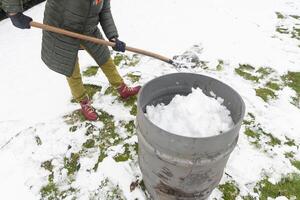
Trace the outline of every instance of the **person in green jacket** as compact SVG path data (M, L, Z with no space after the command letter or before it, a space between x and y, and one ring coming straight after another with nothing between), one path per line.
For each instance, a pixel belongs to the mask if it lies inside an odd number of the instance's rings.
M78 51L81 45L90 54L103 71L111 85L115 86L121 97L125 99L138 93L141 87L128 87L124 82L117 70L114 64L107 46L97 44L46 31L43 31L41 57L44 62L50 69L67 77L67 81L70 87L72 95L81 106L81 111L87 120L96 120L98 117L96 111L92 106L82 82L82 78L80 72L78 60ZM48 0L46 3L43 23L71 31L102 39L104 39L97 25L100 24L106 37L116 45L112 48L116 51L124 52L126 44L118 39L119 35L112 16L110 4L110 0ZM23 29L29 29L32 19L22 13L22 0L2 0L2 6L11 20L14 26Z

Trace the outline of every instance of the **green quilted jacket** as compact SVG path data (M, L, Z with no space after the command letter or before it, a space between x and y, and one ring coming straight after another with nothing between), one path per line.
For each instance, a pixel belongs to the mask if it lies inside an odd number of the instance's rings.
M118 33L112 17L110 6L110 0L47 0L44 13L44 23L71 31L95 37L102 39L103 37L98 27L99 21L107 38L118 37ZM76 61L80 45L81 43L100 66L106 62L110 56L110 53L108 47L84 41L53 33L47 31L43 31L42 46L41 56L45 64L51 69L61 74L68 76L72 75ZM2 0L2 7L7 12L22 12L22 0Z

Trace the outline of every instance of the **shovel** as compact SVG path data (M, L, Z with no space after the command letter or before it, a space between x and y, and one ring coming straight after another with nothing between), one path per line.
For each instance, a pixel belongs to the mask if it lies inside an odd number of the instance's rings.
M89 36L73 32L59 28L44 24L32 21L30 24L33 27L42 29L48 31L60 34L79 39L88 41L102 45L114 47L115 45L115 43ZM132 52L140 54L154 58L163 61L176 67L178 67L178 64L173 60L158 54L148 51L140 49L127 46L126 45L126 50Z

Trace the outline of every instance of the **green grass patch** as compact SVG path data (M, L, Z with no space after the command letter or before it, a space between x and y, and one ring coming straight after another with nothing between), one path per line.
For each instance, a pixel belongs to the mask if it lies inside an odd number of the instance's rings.
M51 182L45 186L44 185L40 191L42 198L42 199L53 200L57 200L64 199L68 197L70 199L76 199L74 195L77 191L77 190L71 187L70 188L66 190L60 191L58 187L55 183Z
M97 190L90 194L89 196L89 200L99 200L99 194L101 194L100 196L104 198L102 199L109 200L126 200L121 189L120 189L119 185L114 185L107 177L105 180L101 181L101 183Z
M127 73L129 74L124 75L129 78L132 83L138 82L140 80L141 76L142 75L136 75L132 73Z
M297 146L295 140L294 139L290 139L290 138L285 136L286 140L287 141L283 144L290 146Z
M98 167L99 163L101 163L106 156L106 151L109 147L114 146L122 142L122 139L116 131L116 128L113 116L102 110L98 110L99 115L99 119L104 125L99 131L99 133L95 139L96 142L95 146L99 147L100 153L98 157L98 160L93 169L96 171Z
M68 170L67 171L68 176L72 176L73 175L80 169L80 165L79 161L80 157L79 153L71 153L71 154L70 158L65 157L64 160L64 168Z
M44 162L41 164L41 167L45 169L50 172L54 171L53 170L53 168L52 161L50 160L48 160Z
M291 17L298 20L299 18L300 20L300 16L296 15L288 15Z
M256 93L256 97L257 96L261 98L266 102L267 102L271 99L275 99L277 97L275 93L273 93L275 92L267 88L257 88L259 89L255 89Z
M245 200L255 200L257 199L249 194L247 196L243 196L242 199Z
M263 129L259 123L258 125L255 121L255 117L253 114L249 113L248 113L244 121L243 122L244 127L245 125L245 129L244 134L248 137L251 144L258 148L266 147L265 145L271 146L273 147L277 145L282 145L282 144L281 140L274 136L272 134L265 131Z
M244 134L251 138L250 141L250 143L256 147L256 148L260 149L261 147L260 141L261 135L262 135L260 131L256 131L251 129L252 128L247 127L245 130Z
M89 149L89 148L93 148L95 145L95 140L93 139L88 139L84 144L83 142L83 147Z
M69 129L69 132L76 132L77 131L79 127L77 125L73 125L75 126L71 126ZM82 117L83 117L83 116L82 115Z
M273 147L277 145L281 145L281 141L277 138L272 135L272 134L264 132L264 136L265 135L269 137L269 142L268 140L267 144Z
M294 158L295 154L294 152L285 152L284 154L286 158L290 159Z
M284 82L284 84L292 89L296 92L296 96L292 97L292 101L291 103L297 107L300 108L300 72L293 72L289 71L286 75L284 75L281 77Z
M86 88L87 95L88 95L90 99L92 99L96 92L100 92L102 87L100 86L95 85L91 84L84 84L85 90Z
M80 122L84 122L85 121L85 117L83 115L80 110L77 110L67 115L63 116L64 120L65 123L69 125L73 125L79 122L80 124ZM74 132L77 130L77 127L75 126L69 128L69 131Z
M299 40L300 40L300 28L293 27L293 30L291 34L293 35L291 37L296 39Z
M218 71L222 71L224 67L224 61L222 60L218 60L218 65L216 67L217 72Z
M289 34L289 30L286 28L281 27L277 27L276 30L278 33L285 34Z
M281 89L279 84L278 84L274 82L270 81L268 82L267 82L265 86L273 90L277 91Z
M54 173L53 171L54 167L51 160L50 160L43 162L41 165L41 167L50 172L49 176L48 177L48 183L41 188L40 191L40 192L42 199L53 200L61 199L65 199L66 197L70 197L76 193L76 189L75 189L71 187L65 190L61 191L56 183L54 183Z
M51 182L41 188L40 192L42 197L42 199L54 200L58 199L59 195L59 190L55 183Z
M128 133L129 136L133 136L135 134L136 130L136 128L134 120L130 120L129 122L123 121L121 122L121 126L125 128L127 133Z
M256 69L254 67L249 64L239 64L239 69L242 70L249 71L253 71Z
M222 198L225 200L232 200L236 199L239 195L240 191L238 187L237 187L235 182L231 181L232 182L226 182L225 184L219 185L219 189L223 194Z
M84 72L83 70L83 76L89 77L94 76L97 74L99 67L100 66L92 66L88 67Z
M245 136L246 135L249 137L256 139L260 139L261 134L257 131L254 131L249 128L246 128L244 134L245 132Z
M112 86L110 86L105 90L104 94L106 95L119 96L118 92L116 88Z
M136 155L138 151L138 144L136 143L134 143L134 145L129 144L125 144L123 145L124 151L123 153L120 153L115 156L114 155L114 160L117 162L122 162L126 161L130 159L133 160L132 155Z
M256 76L252 75L252 74L242 70L243 69L237 68L236 67L235 71L238 75L242 76L244 79L256 82L260 81L258 80L260 79Z
M261 67L255 72L261 75L260 76L259 78L262 79L266 77L275 72L272 68L266 67Z
M118 66L124 65L133 67L137 65L140 61L140 56L138 54L134 54L130 56L125 54L117 53L116 54L113 59L115 65Z
M292 163L291 164L299 170L300 170L300 161L298 160L294 160L290 162Z
M277 18L280 19L285 19L284 15L282 13L278 12L276 12Z
M97 85L91 84L84 84L84 87L86 91L86 93L91 100L96 93L101 91L102 87ZM76 103L77 102L74 98L72 99L71 100L72 103Z
M278 183L274 184L270 183L267 178L263 180L257 184L257 189L259 192L260 198L258 199L262 200L266 200L269 198L267 197L275 198L280 196L284 196L290 199L290 198L297 197L294 199L300 199L300 189L299 191L300 185L300 175L293 173L295 174L290 174L286 177L282 178Z
M283 82L284 80L285 85L293 89L298 95L299 97L300 95L300 72L290 72L290 70L287 74L282 76Z

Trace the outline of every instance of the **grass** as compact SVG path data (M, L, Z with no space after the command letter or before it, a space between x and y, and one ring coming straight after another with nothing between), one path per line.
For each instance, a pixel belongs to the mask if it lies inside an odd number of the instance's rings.
M293 72L289 71L289 72L281 77L284 82L284 84L294 90L296 94L297 95L292 98L293 100L294 101L290 102L299 108L300 108L300 72Z
M283 154L285 155L285 157L289 159L294 158L295 154L294 152L287 152Z
M272 134L267 132L262 128L260 124L255 122L255 117L252 113L248 113L246 116L244 121L243 122L244 127L245 125L245 129L244 134L249 138L249 142L255 146L257 148L262 149L260 148L265 148L265 150L267 150L267 146L273 147L282 145L284 143L283 142Z
M291 164L299 170L300 170L300 161L298 160L294 160L290 162L292 163Z
M241 68L236 68L235 71L238 75L242 76L244 79L256 82L260 81L258 80L260 79L256 76L252 75L252 74L242 70Z
M291 15L285 16L278 12L276 13L279 20L280 19L281 24L276 27L276 32L277 32L281 34L285 34L289 36L291 38L298 40L300 40L300 24L296 22L294 22L293 23L294 19L299 20L300 18L300 16L296 15ZM287 24L291 24L292 21L292 24L293 25L285 25Z
M90 149L88 148L93 148L95 145L95 140L93 139L88 139L82 146L85 148Z
M282 78L284 82L287 86L291 88L299 95L300 95L300 72L293 72L289 71L287 74L282 76Z
M116 132L116 128L113 116L108 114L107 112L100 110L99 113L99 117L100 121L104 124L103 128L102 128L96 131L98 132L96 139L96 144L95 146L99 149L100 153L99 152L98 160L93 169L96 171L98 167L99 163L101 163L106 156L107 156L106 151L110 146L114 146L122 142L122 140L118 133Z
M63 158L63 167L60 167L59 170L67 170L67 175L66 179L68 190L62 190L58 184L54 182L54 167L51 160L43 162L41 166L50 172L48 179L48 183L41 188L40 193L44 199L63 199L64 195L72 196L76 194L77 190L75 190L71 187L71 183L76 179L76 173L81 169L80 158L84 156L88 156L89 150L90 149L94 152L99 152L97 161L91 170L97 171L99 165L107 155L107 151L110 147L118 145L123 143L125 139L120 137L117 128L116 124L122 124L127 133L127 138L130 138L134 134L135 128L134 122L133 120L126 123L116 123L114 117L108 113L102 110L97 110L99 117L98 123L93 123L81 119L80 113L76 111L64 117L66 122L70 127L69 130L73 130L75 135L77 130L85 131L85 135L89 137L83 143L80 151L71 153L70 156ZM131 144L123 144L124 151L118 154L114 157L117 162L122 162L132 160L133 156L137 154L137 143ZM109 192L108 199L115 199L115 197L122 197L122 191L116 186L111 190ZM73 148L70 145L69 149Z
M242 70L251 71L255 70L255 68L249 64L239 64L239 69Z
M101 199L98 197L102 197L102 199L109 200L124 200L126 199L123 194L123 192L118 185L113 184L107 177L105 180L101 181L101 183L96 192L90 194L89 196L89 200L97 200ZM102 195L99 195L100 194Z
M266 102L267 102L271 99L275 99L277 97L275 93L275 92L270 89L266 88L257 88L259 89L255 89L256 93L256 97L257 96L261 98Z
M102 87L97 85L91 84L84 84L84 87L86 91L86 93L91 100L96 93L101 91ZM74 99L72 99L71 102L74 103L77 101Z
M130 158L132 161L133 157L132 156L137 154L138 148L138 144L136 143L132 144L134 145L128 144L124 144L123 146L124 152L122 153L117 154L114 158L116 162L121 162L128 161Z
M277 91L281 89L280 85L274 82L270 81L266 83L265 86L270 89Z
M272 68L266 67L260 67L256 72L256 73L260 74L260 77L258 78L263 79L275 72Z
M289 34L290 33L288 29L289 28L277 27L276 30L278 33L285 34Z
M139 81L141 77L141 75L136 75L132 73L127 73L129 74L124 75L129 78L132 83L135 83Z
M124 100L120 97L119 96L118 92L117 92L116 88L115 88L111 86L112 87L108 87L105 92L105 95L110 95L118 97L117 100L122 103L123 103L124 106L130 108L130 114L134 116L138 115L137 114L137 106L136 104L137 100L137 96L133 96L128 98L129 99Z
M92 66L88 67L85 71L83 71L82 75L87 77L91 77L96 75L98 71L99 67L100 66Z
M85 89L86 89L87 94L91 100L95 94L100 91L101 91L101 89L102 87L97 85L89 84L84 84Z
M104 94L106 95L119 96L118 92L116 88L112 86L110 86L105 90Z
M218 65L216 67L217 72L218 71L222 71L224 67L224 61L222 60L218 60Z
M222 198L224 199L222 200L232 200L236 199L239 195L240 191L238 187L237 187L235 182L231 181L233 182L226 182L225 184L219 185L219 189L223 194Z
M69 131L71 132L75 132L78 128L78 126L73 124L80 123L86 121L84 116L82 114L80 110L76 110L71 113L64 116L63 117L65 123L69 125L73 125L74 126L70 126Z
M286 140L287 141L283 144L290 146L294 146L298 147L298 145L296 145L296 143L294 139L290 139L289 137L285 136Z
M126 54L116 53L114 56L113 60L115 65L118 66L124 66L135 67L139 63L141 58L140 57L138 54L134 54L130 56Z
M71 153L71 156L69 158L65 157L64 160L64 168L67 169L67 175L70 176L74 175L76 171L77 172L80 168L80 165L79 160L80 156L79 153Z
M300 20L300 16L296 15L288 15L291 17L298 20L299 18Z
M266 178L258 183L256 189L256 190L259 194L259 199L262 200L266 200L269 198L267 197L275 198L280 196L284 196L290 199L291 198L300 199L300 189L299 191L300 185L300 175L293 173L295 174L290 174L286 177L282 178L278 183L274 184L273 184L267 180L269 179Z
M285 19L284 15L282 13L278 12L276 12L277 18L280 19Z
M46 161L41 164L41 167L50 172L50 173L48 176L48 183L41 188L40 191L40 192L42 199L54 200L61 199L65 199L67 196L70 197L76 193L76 189L70 187L67 189L61 191L56 183L54 183L54 173L53 171L54 167L51 160L47 160L49 161Z

